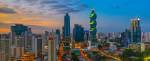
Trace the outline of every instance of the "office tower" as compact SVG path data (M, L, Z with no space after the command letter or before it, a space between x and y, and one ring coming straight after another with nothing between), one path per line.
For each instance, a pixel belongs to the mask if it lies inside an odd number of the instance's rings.
M74 25L73 34L73 38L75 41L76 42L80 42L84 41L84 29L81 25L77 24Z
M24 39L26 39L25 42L25 46L26 50L30 51L32 47L32 34L33 34L31 30L31 28L28 28L26 35L27 34L26 36L28 36Z
M150 42L150 32L142 32L142 42L145 43Z
M141 41L141 32L140 19L138 18L134 18L136 19L132 19L131 22L131 39L132 43L140 43Z
M68 13L66 13L66 15L64 17L64 24L63 31L63 35L64 39L63 37L64 48L68 49L68 46L70 48L71 39L70 30L70 17Z
M57 44L56 48L58 49L59 47L59 43L60 45L61 39L60 30L58 29L57 28L55 33L56 35L56 46Z
M13 26L11 26L11 44L12 46L21 47L25 47L25 49L29 49L27 48L31 47L31 43L32 35L31 28L28 28L28 26L25 26L21 24L16 24Z
M11 53L11 55L10 56L15 59L17 59L24 54L24 52L31 50L31 43L32 35L31 28L29 28L29 27L22 24L16 24L12 26L11 27L11 35L10 44L11 48L10 46L11 51L10 49Z
M90 24L89 22L90 26L90 39L92 42L92 44L96 44L94 43L98 40L96 39L97 27L96 29L97 24L96 20L97 16L94 10L92 10L89 17L90 19Z
M42 54L42 36L37 34L35 34L33 35L32 44L32 53L35 53L35 57L37 57L37 59L41 60Z
M55 37L54 33L50 33L49 39L48 42L48 61L56 61L56 44Z
M47 49L48 45L49 32L47 31L46 30L42 36L43 41L42 42L42 54L47 54L48 50L47 52L48 47Z
M15 26L11 26L11 27L12 36L11 34L12 38L11 44L14 46L19 47L25 47L25 41L27 37L26 34L27 36L28 27L21 24L15 24Z
M128 47L128 46L131 42L131 34L130 30L126 29L125 32L124 32L121 34L122 44L124 47Z
M68 13L66 13L66 15L64 17L64 38L70 38L70 17Z
M85 41L89 41L89 31L87 30L85 30L85 34L84 38L85 36Z
M10 50L9 41L10 37L9 34L0 34L0 61L9 61Z

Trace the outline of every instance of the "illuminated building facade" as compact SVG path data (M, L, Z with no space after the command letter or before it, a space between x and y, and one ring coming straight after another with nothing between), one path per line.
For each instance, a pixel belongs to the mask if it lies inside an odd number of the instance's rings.
M132 19L131 24L131 42L134 43L140 43L141 41L141 33L140 20L139 18L134 18L136 19Z
M90 39L92 42L96 42L98 40L96 39L97 27L96 29L97 24L96 20L97 16L94 10L92 10L89 17L90 19L90 24L89 22L90 26Z

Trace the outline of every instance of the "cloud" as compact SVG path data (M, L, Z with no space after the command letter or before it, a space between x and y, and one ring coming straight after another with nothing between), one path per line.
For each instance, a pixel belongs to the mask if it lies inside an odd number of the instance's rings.
M0 8L0 13L13 14L17 12L13 9L4 7L3 7Z
M19 11L20 11L25 14L30 15L28 14L33 15L40 15L38 14L43 15L47 15L60 14L68 12L78 12L86 10L88 7L88 6L80 2L80 0L15 0L12 2L7 2L4 0L0 0L0 2L3 2L3 4L8 5L10 7L14 8Z

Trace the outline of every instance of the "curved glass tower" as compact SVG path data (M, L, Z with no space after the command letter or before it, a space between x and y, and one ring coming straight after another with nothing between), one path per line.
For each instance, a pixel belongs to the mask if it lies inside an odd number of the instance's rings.
M89 22L90 26L90 40L93 42L91 43L96 42L97 38L96 40L97 27L96 29L97 24L96 20L97 16L94 10L92 10L89 17L90 19L90 24Z

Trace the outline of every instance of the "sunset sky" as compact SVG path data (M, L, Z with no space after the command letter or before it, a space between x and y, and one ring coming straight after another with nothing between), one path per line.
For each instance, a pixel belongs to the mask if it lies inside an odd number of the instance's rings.
M82 24L85 29L89 29L89 24L88 26L89 18L89 13L91 9L95 9L96 12L98 16L97 20L98 24L98 26L97 27L99 32L113 32L124 31L124 29L129 27L131 19L136 17L140 17L141 21L142 30L147 32L150 31L150 6L150 1L148 0L0 0L0 33L10 32L9 31L9 27L12 25L17 24L23 24L28 26L31 27L34 32L42 32L46 30L48 31L52 29L56 29L59 28L60 30L63 25L63 17L66 12L69 12L71 17L71 25L73 28L73 24Z

